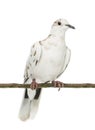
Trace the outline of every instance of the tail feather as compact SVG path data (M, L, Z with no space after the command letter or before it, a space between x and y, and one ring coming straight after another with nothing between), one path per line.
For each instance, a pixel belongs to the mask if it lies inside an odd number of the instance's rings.
M23 100L20 110L19 114L19 118L23 121L27 120L30 116L32 120L34 118L36 114L38 109L40 97L41 91L41 89L39 88L35 90L27 89L25 89L24 99Z
M41 88L37 88L39 89L36 89L36 93L34 99L36 99L36 101L39 97L41 93Z
M30 109L31 103L29 99L30 98L24 98L19 112L19 118L23 121L27 120L30 116Z
M39 99L33 99L31 102L30 114L30 118L33 119L34 119L38 111L39 106L40 96Z

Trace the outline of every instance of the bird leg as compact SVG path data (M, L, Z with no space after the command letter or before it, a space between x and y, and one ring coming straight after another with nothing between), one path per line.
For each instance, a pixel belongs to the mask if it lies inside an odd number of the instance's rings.
M32 90L37 89L39 85L38 84L35 79L33 79L31 84L30 87Z
M61 90L59 89L65 85L61 82L59 81L52 81L52 85L55 87L58 87L59 88L58 91Z

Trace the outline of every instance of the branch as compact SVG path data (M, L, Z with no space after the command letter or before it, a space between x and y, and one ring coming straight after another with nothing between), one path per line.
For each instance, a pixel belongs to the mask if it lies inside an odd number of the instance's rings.
M95 88L95 84L87 83L64 83L63 89L64 88ZM8 83L4 84L0 84L0 88L30 88L30 84L24 84L10 83L6 84ZM41 83L43 84L39 84L39 88L48 88L53 87L52 84L53 83Z

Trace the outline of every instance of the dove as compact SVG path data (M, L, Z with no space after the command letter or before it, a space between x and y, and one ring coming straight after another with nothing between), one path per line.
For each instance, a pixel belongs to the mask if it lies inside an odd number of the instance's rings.
M75 27L68 23L68 21L64 19L58 19L52 24L51 28L50 33L45 39L34 43L31 48L30 53L30 54L26 63L26 65L24 73L24 84L31 84L30 87L31 88L25 89L25 91L24 96L22 102L22 103L19 114L19 118L23 121L27 120L30 116L32 120L35 116L37 112L39 104L42 88L38 88L38 84L41 83L53 82L52 83L52 85L56 87L57 85L59 88L63 86L62 82L58 81L54 81L59 77L59 75L60 77L67 67L69 63L71 55L71 51L67 46L65 40L65 33L69 28L74 29L75 29Z

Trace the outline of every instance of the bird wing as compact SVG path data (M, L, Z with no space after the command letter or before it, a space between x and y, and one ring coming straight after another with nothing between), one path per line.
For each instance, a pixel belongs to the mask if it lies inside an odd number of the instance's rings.
M26 65L24 73L24 83L30 78L32 78L32 72L39 62L41 58L42 52L42 48L40 42L38 42L34 44L31 48L30 54L26 63Z
M65 60L62 70L58 76L57 77L57 78L64 72L68 65L70 60L71 55L71 51L67 46L66 49L66 54L64 58L65 58Z

